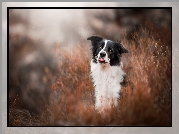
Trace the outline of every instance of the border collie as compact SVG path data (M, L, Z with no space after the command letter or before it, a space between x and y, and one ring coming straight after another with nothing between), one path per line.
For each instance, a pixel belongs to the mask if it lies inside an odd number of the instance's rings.
M95 88L95 99L96 97L95 104L95 109L101 112L107 109L111 108L111 106L117 106L118 102L117 100L120 98L120 93L121 87L120 83L123 82L124 77L125 73L122 69L123 65L121 61L121 57L122 53L126 53L129 51L128 50L124 48L120 42L114 42L110 40L108 40L98 36L92 36L88 38L87 39L87 40L91 40L92 46L92 59L90 65L91 63L91 74L92 78Z

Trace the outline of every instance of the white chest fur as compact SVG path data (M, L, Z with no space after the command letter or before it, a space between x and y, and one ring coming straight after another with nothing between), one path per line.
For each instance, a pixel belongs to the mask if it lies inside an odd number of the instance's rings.
M100 111L101 111L107 108L110 108L112 105L117 106L117 100L120 96L119 95L120 89L121 91L121 87L120 83L123 81L123 77L125 74L122 69L122 65L120 66L111 66L108 64L102 64L98 63L96 64L91 61L91 75L94 83L95 89L95 95L96 99L95 104L95 108Z

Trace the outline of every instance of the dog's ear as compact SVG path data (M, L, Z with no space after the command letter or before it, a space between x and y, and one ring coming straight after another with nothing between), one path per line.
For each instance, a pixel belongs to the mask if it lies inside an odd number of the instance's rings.
M116 42L116 45L118 50L121 54L124 53L128 53L128 50L122 46L124 45L121 44L121 42Z
M90 36L92 37L88 37L87 40L91 40L92 44L93 45L94 45L100 41L104 40L103 39L102 37L98 36Z

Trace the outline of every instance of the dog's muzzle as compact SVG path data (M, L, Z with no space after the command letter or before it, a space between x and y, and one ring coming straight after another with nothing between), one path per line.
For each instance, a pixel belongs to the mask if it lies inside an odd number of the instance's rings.
M97 57L98 62L101 63L109 63L110 59L108 57L106 52L104 51L103 51L99 53Z
M101 52L100 55L101 59L102 58L106 56L106 53L105 52Z

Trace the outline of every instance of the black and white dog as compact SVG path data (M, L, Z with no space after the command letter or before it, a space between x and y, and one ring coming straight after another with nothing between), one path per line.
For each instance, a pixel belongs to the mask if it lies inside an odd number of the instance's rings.
M91 70L91 75L94 83L95 89L95 98L96 96L95 106L96 110L103 111L107 108L111 108L112 105L117 107L117 101L120 96L121 85L119 84L124 81L123 80L125 75L124 71L122 69L123 66L120 58L122 54L122 53L126 53L129 51L121 45L121 43L111 41L98 36L92 36L88 38L87 39L87 40L91 40L92 46L92 51Z

